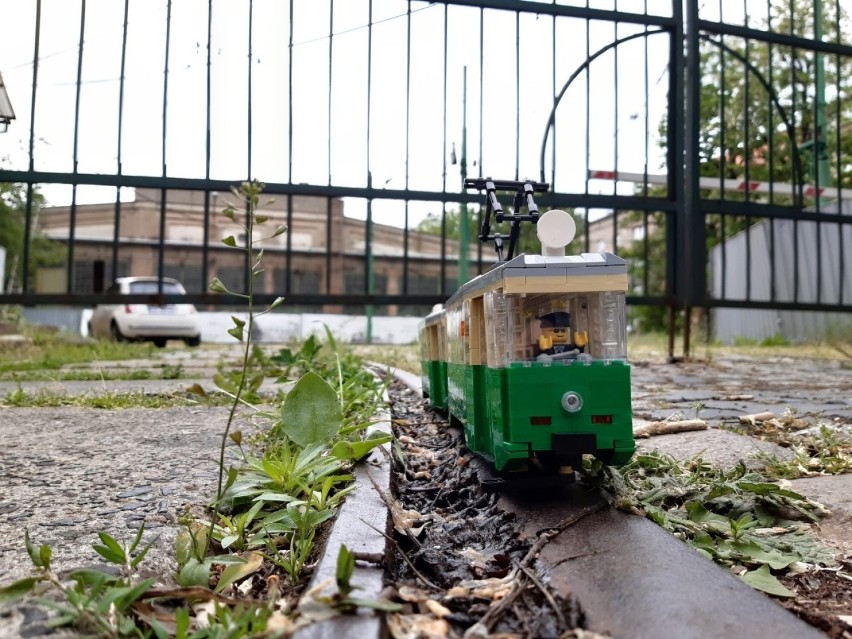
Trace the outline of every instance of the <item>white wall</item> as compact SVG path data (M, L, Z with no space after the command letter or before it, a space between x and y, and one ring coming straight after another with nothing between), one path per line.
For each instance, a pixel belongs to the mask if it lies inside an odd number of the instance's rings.
M303 340L312 334L324 338L326 324L336 339L343 343L365 343L367 331L367 317L361 315L300 314L273 313L256 318L255 340L260 342L285 343L294 340ZM29 324L57 326L68 332L87 335L87 324L92 311L88 309L48 308L25 308L24 317ZM401 317L375 316L372 320L372 343L377 344L407 344L417 341L417 327L422 318L416 317ZM227 312L199 312L202 325L202 342L213 343L230 343L235 339L225 332L233 326L232 315L245 321L247 313Z

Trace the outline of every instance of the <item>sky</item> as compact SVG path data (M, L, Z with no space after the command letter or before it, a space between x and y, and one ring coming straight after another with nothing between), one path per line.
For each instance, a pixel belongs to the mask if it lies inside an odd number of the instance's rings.
M210 45L210 178L239 181L250 177L268 182L366 187L369 174L378 188L461 191L460 166L449 163L452 144L461 152L465 66L467 70L467 175L483 174L508 179L539 177L541 148L554 95L586 57L614 39L642 31L641 26L560 18L554 27L551 18L492 10L479 9L410 2L392 0L293 0L293 7L285 0L213 0ZM163 176L196 178L206 178L208 0L172 0L168 59L166 55L167 0L129 0L123 105L120 101L124 1L102 0L42 0L34 146L35 170L71 172L76 147L78 172L114 174L120 165L125 175ZM631 41L600 56L569 88L557 111L555 187L560 191L631 192L632 184L586 181L586 169L660 172L662 159L656 132L666 106L668 36L660 34ZM5 17L0 49L0 69L18 118L0 139L2 166L20 170L28 168L36 0L0 0L0 14ZM623 11L669 15L670 3L641 0L602 0L589 5ZM402 202L375 200L373 208L375 220L400 225ZM114 188L78 188L78 201L113 201ZM69 202L71 186L44 186L50 204ZM411 204L412 223L441 208L438 202ZM348 215L363 216L365 201L350 200L345 207ZM726 19L742 15L743 2L725 2ZM706 2L706 18L714 20L719 4ZM82 55L79 47L83 5L85 9ZM251 70L251 112L248 97L249 65ZM549 148L545 175L551 179ZM374 27L369 41L370 4ZM124 114L119 142L119 113ZM288 53L292 39L292 73Z

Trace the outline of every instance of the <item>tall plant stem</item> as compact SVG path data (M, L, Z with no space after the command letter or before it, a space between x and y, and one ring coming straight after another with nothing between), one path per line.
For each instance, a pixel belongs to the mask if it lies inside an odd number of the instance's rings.
M257 196L252 188L249 192L244 193L246 200L246 250L249 254L248 267L250 271L248 279L248 309L247 330L243 335L242 341L244 345L242 367L239 384L231 405L227 422L220 445L219 466L216 499L214 503L214 511L205 545L209 545L216 522L219 518L220 512L220 505L223 494L223 483L227 442L234 419L237 408L241 402L241 397L245 387L248 367L254 319L254 301L253 297L254 275L254 243L253 236L254 214Z

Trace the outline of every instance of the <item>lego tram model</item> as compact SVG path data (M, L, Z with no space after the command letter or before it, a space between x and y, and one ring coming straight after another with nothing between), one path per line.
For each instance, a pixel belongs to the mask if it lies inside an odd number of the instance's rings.
M632 428L630 369L626 360L625 294L628 284L626 261L608 252L565 256L565 249L576 233L573 216L557 209L539 215L533 195L549 188L545 183L475 179L465 180L465 187L485 192L486 201L479 241L494 242L498 260L494 268L464 284L448 301L425 318L419 328L423 391L432 407L448 412L451 423L462 426L468 448L492 463L501 475L569 473L580 466L582 454L591 454L607 465L627 464L635 450ZM523 221L535 224L542 247L541 255L514 254ZM514 191L512 213L504 213L496 192ZM491 216L499 223L510 222L509 235L491 232ZM503 255L503 240L508 240L507 256Z

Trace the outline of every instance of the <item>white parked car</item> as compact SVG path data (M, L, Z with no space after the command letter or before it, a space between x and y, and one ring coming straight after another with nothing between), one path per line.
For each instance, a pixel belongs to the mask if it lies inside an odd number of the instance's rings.
M180 339L190 346L199 346L201 339L201 329L199 316L193 304L169 304L165 305L147 304L99 304L94 310L88 325L90 336L110 338L118 341L125 340L152 341L157 347L164 347L168 339ZM156 295L158 291L158 277L124 277L116 279L106 292L124 294L145 294ZM163 278L163 294L171 295L178 294L183 295L187 292L178 281L170 278Z

